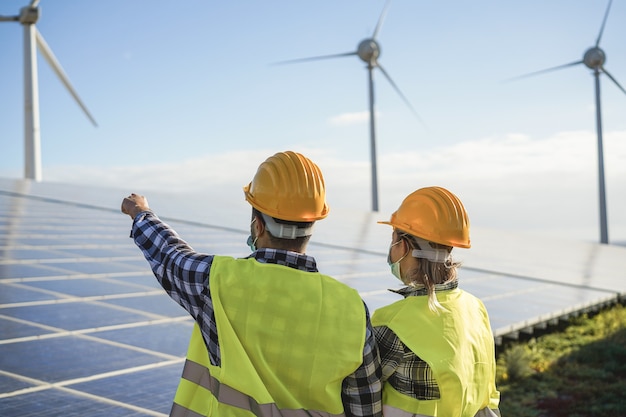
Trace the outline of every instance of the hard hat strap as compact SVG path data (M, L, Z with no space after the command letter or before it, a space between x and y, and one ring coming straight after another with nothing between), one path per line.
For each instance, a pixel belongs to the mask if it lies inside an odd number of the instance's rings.
M276 222L271 216L261 213L262 216L265 222L266 227L271 234L273 236L277 238L290 239L295 239L299 237L309 236L312 235L313 231L314 224L308 227L300 228L295 225L289 224L285 224Z
M450 260L451 254L447 249L443 248L433 248L428 241L412 235L413 240L415 240L419 247L425 249L414 249L411 253L413 257L428 260L432 262L443 263Z

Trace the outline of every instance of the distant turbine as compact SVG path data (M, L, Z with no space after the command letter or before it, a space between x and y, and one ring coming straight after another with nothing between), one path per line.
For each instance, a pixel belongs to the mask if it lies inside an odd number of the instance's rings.
M606 198L603 153L600 90L600 73L606 74L609 78L620 90L626 94L626 91L612 75L603 67L606 60L606 54L599 46L600 42L613 0L609 0L608 4L598 37L594 46L588 49L581 60L558 66L516 77L509 80L514 80L582 64L593 70L595 82L596 119L597 131L597 137L599 181L599 200L600 222L600 243L605 244L609 244L608 232Z
M39 20L40 12L38 5L40 0L32 0L28 6L22 8L18 16L0 16L0 21L7 21L18 22L23 25L24 31L24 148L25 155L24 172L24 178L40 181L42 180L39 108L38 81L37 70L37 47L66 88L90 120L94 126L98 125L85 106L72 86L67 76L43 37L36 28L35 23Z
M377 212L379 207L378 202L378 189L377 170L376 147L375 119L374 106L374 89L373 72L374 68L379 68L382 73L392 86L418 119L422 121L414 108L385 70L378 61L381 49L379 44L376 39L391 1L387 0L371 38L365 39L359 43L356 51L342 53L329 55L312 57L279 62L278 64L284 64L350 56L357 56L367 64L369 80L369 103L370 125L370 142L371 164L372 188L372 211Z

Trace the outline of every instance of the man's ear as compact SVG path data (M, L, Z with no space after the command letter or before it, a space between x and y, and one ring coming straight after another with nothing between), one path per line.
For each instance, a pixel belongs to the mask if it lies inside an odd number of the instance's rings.
M262 216L257 215L256 217L256 221L254 222L255 234L256 237L259 237L263 235L265 231L265 226L261 217Z

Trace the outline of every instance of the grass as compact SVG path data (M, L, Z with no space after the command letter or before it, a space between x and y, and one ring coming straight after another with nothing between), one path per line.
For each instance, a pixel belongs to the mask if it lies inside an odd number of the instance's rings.
M621 303L610 308L593 315L582 315L571 320L557 330L522 342L510 344L499 351L497 357L497 386L501 393L500 409L503 417L626 417L626 308Z

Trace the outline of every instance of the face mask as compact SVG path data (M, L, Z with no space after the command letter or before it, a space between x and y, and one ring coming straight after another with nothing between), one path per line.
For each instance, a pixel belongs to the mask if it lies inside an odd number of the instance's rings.
M254 240L251 234L247 239L247 242L246 242L252 252L254 252L257 250L256 245L256 244L258 237L255 237ZM252 233L252 226L255 221L256 221L256 217L251 221L250 225L251 231Z
M400 243L401 241L400 239L399 241L394 243L390 245L390 248L387 261L390 267L391 271L391 272L396 278L402 282L403 282L401 275L400 266L400 262L407 256L408 252L395 262L391 262L391 256L390 252L392 247Z
M394 263L388 261L389 267L390 265L391 272L397 279L403 282L401 277L400 266L400 261L398 261Z
M256 244L258 237L252 238L252 235L250 235L247 239L247 244L252 252L257 251Z

